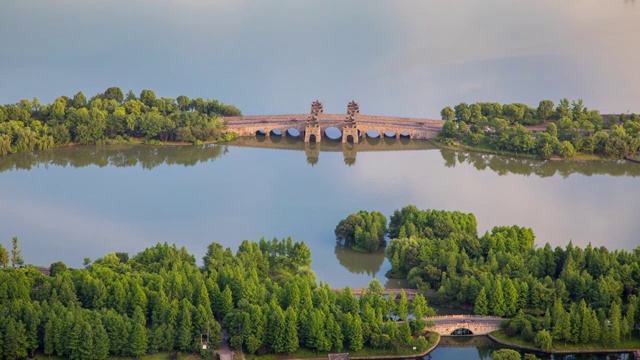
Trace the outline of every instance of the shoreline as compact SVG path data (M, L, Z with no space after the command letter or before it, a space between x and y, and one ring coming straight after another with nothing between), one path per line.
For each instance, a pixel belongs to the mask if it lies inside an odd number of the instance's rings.
M455 151L461 151L492 155L522 159L545 161L556 161L579 162L611 162L619 160L623 160L631 162L640 163L640 160L636 160L629 156L625 156L619 159L612 159L606 158L600 155L579 153L574 156L569 158L565 158L554 156L548 159L544 159L528 154L521 154L498 150L484 149L472 147L458 142L459 145L450 145L440 142L434 138L426 140L436 146L442 149L444 149Z
M422 357L428 354L434 350L439 344L441 339L441 335L436 333L437 337L433 345L421 353L398 354L390 355L379 355L361 356L357 356L349 357L349 359L356 360L365 360L388 359L401 359ZM288 360L328 360L328 353L327 357L307 358L297 358L279 357L279 359ZM347 354L349 352L344 352Z
M488 333L486 336L494 342L507 347L530 351L541 353L552 354L561 354L565 355L576 354L601 354L624 353L632 353L638 349L595 349L573 350L543 350L539 348L535 347L511 343L504 340L499 339L492 335L492 333Z

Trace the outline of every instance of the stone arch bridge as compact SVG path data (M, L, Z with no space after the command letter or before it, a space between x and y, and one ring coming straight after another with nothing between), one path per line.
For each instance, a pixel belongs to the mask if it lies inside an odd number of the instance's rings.
M436 137L441 130L444 122L439 120L416 118L378 116L357 114L355 125L359 136L384 137L394 137L398 138L402 136L414 139L427 139ZM227 123L227 130L237 133L240 137L253 136L263 132L266 136L293 136L291 129L295 129L306 142L310 138L306 136L308 114L295 114L293 115L264 115L229 117L223 118ZM345 131L345 114L328 114L320 113L316 122L320 128L320 137L326 137L325 131L332 127L339 129L341 133L342 142L351 141L357 143L358 139ZM376 131L378 135L372 136L372 130ZM316 142L322 141L316 138Z
M439 333L442 336L471 335L485 335L489 333L500 329L500 324L504 319L499 317L470 315L450 315L446 316L425 317L425 321L434 321L435 325L426 329Z

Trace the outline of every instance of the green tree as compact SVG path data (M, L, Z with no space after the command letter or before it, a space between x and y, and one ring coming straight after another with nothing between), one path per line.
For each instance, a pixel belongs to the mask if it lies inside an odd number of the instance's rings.
M124 99L124 95L122 91L119 87L109 87L104 93L103 95L105 99L110 100L114 100L118 103L120 104L122 103Z
M455 120L455 111L450 107L446 107L442 109L440 115L441 113L442 120L447 121L451 121Z
M0 245L0 267L7 268L9 265L9 254L6 248L1 244Z
M151 107L155 105L156 100L156 96L155 92L151 90L146 89L141 91L140 97L140 101L146 105L146 106Z
M289 354L294 353L299 348L298 331L298 322L297 315L294 309L290 306L286 309L285 318L285 325L284 348L285 352Z
M620 343L621 335L621 313L620 308L616 302L613 302L609 311L610 316L609 320L610 322L610 326L607 332L607 343L615 347Z
M538 118L542 121L544 121L548 120L553 113L554 105L553 101L549 100L543 100L542 102L541 100L537 109L537 114Z
M270 309L268 317L268 327L267 336L268 344L273 348L276 353L281 353L285 352L285 332L286 328L285 317L285 313L279 305L273 301L270 305Z
M18 237L13 237L12 242L11 261L12 267L20 267L24 264L24 260L22 256L22 252L23 251L18 248Z
M494 360L521 360L521 356L517 351L510 349L501 349L491 353L491 359Z
M491 303L492 313L497 316L503 316L506 314L507 310L503 292L502 288L502 284L500 280L496 280L491 299Z
M3 342L4 346L3 352L4 354L4 359L11 360L15 360L24 358L28 356L27 347L27 339L25 325L19 321L17 322L10 316L6 322Z
M409 309L409 304L404 289L401 290L400 299L398 305L396 309L398 317L403 320L406 320L408 315Z
M487 315L489 314L489 310L488 301L486 295L485 289L486 288L482 287L476 299L474 309L474 313L478 315Z
M446 120L441 131L441 135L446 138L452 138L456 136L458 132L458 127L455 122L451 121L453 120L448 120L447 122Z
M146 330L143 325L139 324L134 324L128 341L129 349L128 353L132 356L138 357L145 354L148 346L148 342Z
M535 345L544 351L548 351L551 350L553 341L551 334L545 329L543 329L536 334L534 341Z
M84 107L87 105L87 99L85 95L84 95L82 91L80 91L74 95L72 103L72 106L77 109Z
M354 351L361 350L364 345L362 322L359 315L357 313L353 318L353 324L350 332L349 343L349 348Z
M422 294L417 294L411 304L412 312L412 313L416 319L421 319L426 315L429 310L429 308L427 302L425 298Z
M559 150L558 148L558 153L563 157L568 158L566 157L571 157L575 155L575 150L571 142L564 140L561 144Z
M191 304L185 299L180 300L180 310L178 323L177 330L176 347L183 351L188 351L192 349L193 340L192 333L192 329Z
M546 133L547 133L553 137L557 137L558 133L557 125L556 124L551 122L552 123L547 124L546 129Z

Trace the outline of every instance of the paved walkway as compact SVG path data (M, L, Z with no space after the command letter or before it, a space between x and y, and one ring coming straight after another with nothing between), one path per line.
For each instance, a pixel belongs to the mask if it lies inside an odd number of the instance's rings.
M223 335L220 343L219 350L220 360L233 360L233 353L230 349L229 342L229 337L228 333L224 330L222 332Z

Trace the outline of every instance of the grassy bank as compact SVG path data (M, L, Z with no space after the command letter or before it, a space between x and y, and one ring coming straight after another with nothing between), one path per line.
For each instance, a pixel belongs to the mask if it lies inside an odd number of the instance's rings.
M563 341L553 341L552 349L548 352L568 353L587 352L597 353L614 352L625 352L640 348L640 338L638 338L638 331L635 331L631 339L621 339L620 343L615 348L603 347L599 344L578 344L566 343ZM510 344L516 347L520 346L522 347L533 348L538 351L545 352L538 348L532 341L530 342L523 339L519 336L508 336L501 330L489 334L498 340Z
M413 357L424 352L409 347L405 347L393 349L376 349L366 347L356 352L344 349L340 352L345 353L349 353L350 358L359 357L391 356L406 357ZM317 352L307 349L301 348L297 351L289 355L279 354L253 355L245 354L245 358L248 360L267 360L290 359L299 359L328 358L328 352ZM429 332L425 337L428 343L427 349L431 348L437 341L439 337L437 333L433 332Z

